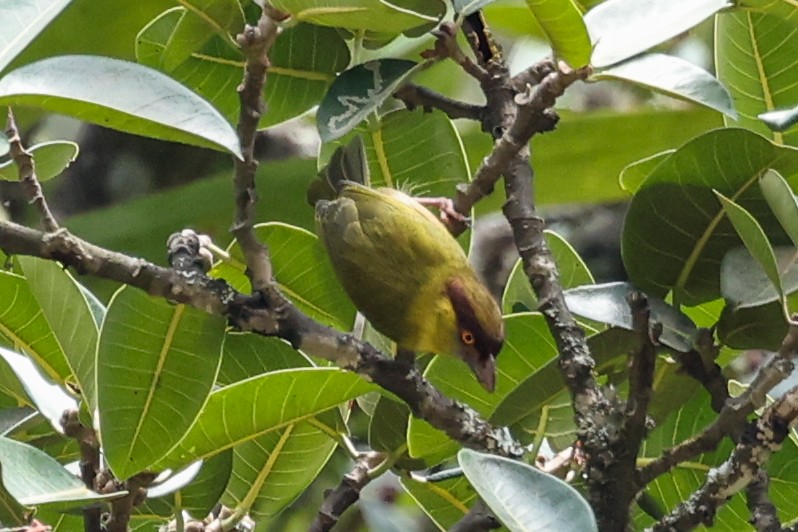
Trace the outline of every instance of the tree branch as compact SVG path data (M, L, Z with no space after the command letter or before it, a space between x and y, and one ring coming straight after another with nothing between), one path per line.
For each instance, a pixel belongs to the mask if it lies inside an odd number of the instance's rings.
M762 417L752 426L753 431L738 444L729 459L709 472L704 485L691 495L689 499L681 504L652 527L652 531L684 530L700 525L711 526L718 508L725 503L734 495L759 478L759 473L773 452L779 449L783 440L788 436L790 427L798 420L798 387L794 387L764 410Z
M484 110L484 106L475 105L455 100L425 87L416 85L411 83L402 86L393 96L402 101L408 109L412 110L418 107L422 107L427 113L433 109L438 109L444 112L451 119L463 118L481 121Z
M446 397L424 379L415 367L408 369L369 344L356 340L353 335L340 333L313 320L299 311L273 286L251 296L239 293L222 280L212 279L195 272L180 272L108 250L81 240L64 229L48 234L7 221L0 221L0 246L6 253L28 255L58 261L82 274L88 274L140 288L151 295L190 305L206 312L225 316L237 328L266 336L276 336L291 342L294 347L314 356L332 361L343 368L358 372L406 402L414 414L468 447L509 456L520 456L522 449L506 430L494 427L468 406Z
M29 201L37 210L44 229L48 232L56 231L59 226L51 212L43 194L35 169L35 163L33 158L23 145L19 131L17 127L12 109L9 106L7 117L7 128L6 133L10 146L10 156L17 166L20 183Z
M738 397L728 399L719 414L712 423L699 434L677 446L667 450L656 460L648 464L640 470L637 476L637 485L641 489L656 478L665 473L681 462L686 461L700 454L713 450L724 437L731 436L736 440L745 427L747 417L757 409L765 404L766 394L777 384L789 376L794 368L792 360L798 350L798 327L792 324L778 352L766 365L761 368L747 390Z

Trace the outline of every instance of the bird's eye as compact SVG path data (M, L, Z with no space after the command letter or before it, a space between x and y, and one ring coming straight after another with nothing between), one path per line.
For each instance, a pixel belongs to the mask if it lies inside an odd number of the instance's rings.
M472 345L475 343L475 339L473 334L472 332L467 330L463 330L462 332L461 330L461 339L464 345Z

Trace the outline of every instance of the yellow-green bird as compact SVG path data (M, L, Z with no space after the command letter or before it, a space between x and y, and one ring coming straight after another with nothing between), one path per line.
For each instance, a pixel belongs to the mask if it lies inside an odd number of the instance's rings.
M443 224L416 200L400 191L389 188L374 189L337 177L357 177L359 181L367 171L361 145L358 141L335 153L326 172L332 187L339 189L338 197L331 201L315 201L317 225L335 271L346 292L360 311L376 329L407 350L455 355L468 364L483 387L492 392L496 382L496 359L504 340L504 328L500 310L495 300L469 265L462 249Z

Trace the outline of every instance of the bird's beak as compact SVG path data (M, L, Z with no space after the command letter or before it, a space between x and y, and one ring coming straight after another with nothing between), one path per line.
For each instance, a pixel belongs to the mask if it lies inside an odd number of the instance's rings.
M496 362L493 356L486 357L474 360L473 362L469 361L469 365L471 368L480 384L489 392L493 393L495 389L496 373Z

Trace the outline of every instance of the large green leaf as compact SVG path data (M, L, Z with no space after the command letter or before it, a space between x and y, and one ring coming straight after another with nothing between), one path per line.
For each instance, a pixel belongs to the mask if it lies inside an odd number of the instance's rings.
M591 63L597 67L607 66L625 60L686 31L728 5L727 0L671 0L667 2L656 0L607 0L588 12L584 18L594 47Z
M677 301L693 305L719 297L719 279L720 261L725 253L740 242L713 193L713 189L732 199L754 215L776 245L786 237L767 205L757 184L759 178L769 167L778 170L791 183L798 183L798 150L787 147L780 147L749 131L740 129L722 129L707 133L685 144L653 170L632 200L624 226L622 244L622 256L632 282L646 293L662 297L671 289L675 291Z
M317 126L322 140L326 142L337 139L346 134L377 109L412 75L424 64L400 59L380 59L354 66L338 76L328 90L320 104L317 113Z
M738 6L749 8L754 11L758 11L774 15L792 23L794 25L798 24L798 10L793 0L738 0Z
M458 133L451 120L442 113L409 112L405 110L398 110L386 114L372 127L357 127L354 133L360 135L363 140L371 176L371 186L383 186L405 190L417 195L451 197L454 193L456 185L469 181L470 176L462 144ZM323 145L322 155L331 154L335 148L350 141L348 137Z
M38 367L50 378L61 384L68 379L72 372L66 357L41 310L28 284L24 278L6 271L0 271L0 301L4 301L4 308L0 315L0 336L4 344L29 356Z
M579 10L572 0L527 0L527 4L546 34L552 45L555 57L564 60L573 67L578 68L589 64L592 47L585 23Z
M217 380L217 384L228 385L261 374L276 370L303 367L313 367L312 361L281 339L240 332L232 330L227 332L223 349L223 358Z
M784 294L779 268L773 249L764 231L755 218L745 209L720 193L715 192L722 205L724 212L731 222L735 230L740 237L745 247L756 261L767 277L778 292L781 298Z
M764 260L755 258L749 250L744 247L738 247L731 250L723 257L720 274L721 292L728 304L736 308L742 308L759 306L779 300L786 294L794 293L798 288L798 265L796 261L797 255L795 247L777 247L772 250L775 260L775 273L779 280L778 284L773 282L774 273L772 265L770 275L764 269Z
M124 496L126 492L122 491L106 495L101 495L86 488L81 480L67 471L63 466L46 454L33 447L4 437L0 437L0 464L2 468L2 480L4 488L21 504L27 506L38 506L53 509L64 509L77 508L95 502Z
M781 225L789 236L794 245L798 247L798 200L790 187L789 183L776 171L769 169L760 179L759 184L765 199Z
M645 180L652 171L669 156L677 150L671 149L647 157L634 162L625 167L622 171L619 178L620 184L623 189L633 194L637 192Z
M349 64L349 51L343 38L336 30L308 24L300 24L283 31L270 51L269 58L270 62L264 96L268 107L259 124L263 127L282 122L303 113L318 103L337 74ZM174 8L163 13L140 31L136 44L136 55L139 62L164 71L208 100L231 122L238 120L239 98L235 89L243 75L243 57L238 49L230 46L224 39L216 37L190 49L181 62L169 53L169 48L174 40L186 13L182 8ZM314 43L325 43L321 47Z
M89 302L84 292L71 274L55 262L29 257L21 256L17 258L28 281L29 286L51 328L52 333L61 346L91 412L96 408L96 388L95 357L98 335L98 327L93 318Z
M337 282L325 251L318 238L308 231L284 224L274 222L257 226L256 231L261 240L268 244L275 277L283 293L303 311L326 324L345 330L351 329L355 313L355 308ZM211 273L216 276L224 278L236 288L246 292L251 290L248 278L244 274L245 267L239 245L234 242L229 249L231 259L218 265Z
M26 105L64 114L126 132L224 150L240 157L241 153L237 136L231 125L207 102L174 80L156 71L138 64L105 57L87 56L57 56L18 68L0 79L0 105Z
M211 455L264 434L310 418L343 402L375 389L374 385L367 382L357 375L332 368L303 368L291 370L282 370L249 379L220 389L212 393L200 416L189 432L171 452L153 467L159 469L169 468Z
M234 449L234 471L221 502L228 507L241 511L245 511L256 520L276 515L298 497L316 477L335 449L337 443L317 427L318 421L314 423L303 421L278 430L271 431L238 445Z
M418 26L436 23L441 18L430 13L430 6L415 6L409 0L394 0L390 2L379 0L277 0L270 3L279 10L290 13L295 20L321 25L345 28L355 30L366 30L396 34ZM429 0L435 7L433 13L442 13L443 3L439 0ZM421 9L411 9L417 7Z
M735 11L718 15L716 26L715 62L718 76L730 92L739 116L737 121L727 120L729 125L737 125L747 128L771 139L776 143L798 146L798 131L775 132L759 119L758 115L781 108L794 106L798 99L798 54L790 52L798 48L798 34L795 30L795 26L776 16L748 11ZM789 9L798 12L793 4ZM785 4L778 1L769 4Z
M630 82L670 96L702 105L720 112L731 118L736 118L737 114L734 109L728 90L711 74L689 62L677 57L661 54L646 54L606 69L597 71L590 79L612 79Z
M123 287L113 297L101 330L97 354L97 397L100 416L100 428L105 457L117 477L123 479L148 468L174 446L191 427L204 405L213 385L221 359L225 322L221 317L210 315L184 305L174 305L129 287Z
M484 501L507 528L514 532L546 531L556 529L582 532L599 531L589 504L574 488L557 478L522 462L503 457L481 453L468 449L462 449L458 454L458 460L466 476ZM533 492L536 497L528 497Z
M0 28L0 72L69 4L71 0L9 0L0 4L0 20L4 21Z

